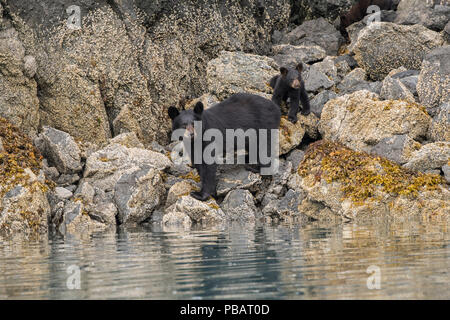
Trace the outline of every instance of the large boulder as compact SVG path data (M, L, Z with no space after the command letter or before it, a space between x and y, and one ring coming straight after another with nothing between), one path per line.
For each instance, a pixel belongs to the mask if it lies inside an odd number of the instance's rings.
M291 31L282 38L281 42L296 45L314 46L315 45L319 46L326 50L326 55L337 56L340 45L344 40L338 30L324 18L320 18L312 20L306 21L302 24Z
M6 118L21 129L26 133L31 135L35 135L37 131L39 123L39 101L37 95L37 85L32 75L27 74L26 70L25 49L16 32L12 27L4 30L0 30L0 116Z
M72 137L68 133L49 127L44 127L42 132L35 141L35 143L45 158L49 160L49 164L52 165L58 169L59 173L67 174L79 172L82 170L81 163L80 149Z
M379 101L376 95L368 91L363 90L331 100L324 106L319 124L319 130L323 138L340 142L347 146L357 150L370 152L371 148L383 139L396 135L400 135L407 134L411 139L419 140L426 136L431 119L427 114L423 107L415 103L395 100Z
M405 26L387 22L373 23L361 30L353 48L357 62L368 74L373 80L382 80L392 70L403 66L407 68L416 70L420 69L422 60L430 51L443 44L443 38L441 34L430 30L420 25Z
M397 16L394 22L398 24L412 25L419 24L424 26L432 30L439 31L443 30L450 17L450 7L440 0L431 0L426 1L420 0L401 0L397 9Z
M98 207L111 207L111 212L117 212L118 223L139 223L149 218L156 207L162 205L165 191L163 179L164 175L163 171L171 166L171 162L164 154L145 149L133 147L129 148L121 144L111 143L104 148L95 152L88 157L82 179L74 197L83 199L87 214L94 219L98 214ZM105 224L116 223L107 217L101 219ZM115 138L116 142L122 140Z
M221 205L222 210L226 213L227 219L232 220L237 220L243 222L250 222L255 221L258 215L258 211L255 205L255 200L252 194L247 190L240 189L236 189L228 193L225 198Z
M349 219L356 219L361 220L381 217L404 218L414 217L450 220L450 192L442 178L438 175L415 173L400 166L382 157L371 156L363 152L357 152L336 143L323 140L310 145L300 166L298 172L301 177L299 181L299 187L308 195L298 207L301 211L315 219L329 219L334 216L344 220Z
M224 213L214 200L209 200L205 202L200 201L188 196L183 196L177 200L176 203L167 208L164 212L163 220L163 224L178 224L190 226L191 224L196 223L206 225L216 224L225 221L226 217Z
M339 95L351 93L362 90L367 90L379 94L382 86L380 82L373 82L367 81L367 75L365 71L361 68L356 68L348 73L342 80L338 85L337 88Z
M273 57L272 57L279 66L291 67L295 67L299 62L307 63L311 63L316 62L322 60L326 57L326 52L322 47L318 46L296 46L288 44L280 44L272 47Z
M439 107L445 103L450 103L450 44L433 50L425 56L419 77L417 87L420 102L427 107L427 111L431 116L435 116L440 112Z
M271 58L238 52L226 52L224 51L215 59L208 62L207 73L208 87L209 91L220 99L224 99L235 93L241 92L258 93L264 92L268 94L273 90L267 84L272 77L278 73L277 63Z

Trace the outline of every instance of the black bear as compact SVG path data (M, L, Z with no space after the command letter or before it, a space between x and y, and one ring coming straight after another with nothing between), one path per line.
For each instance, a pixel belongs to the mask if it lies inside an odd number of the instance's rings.
M193 166L197 169L201 179L201 190L190 195L199 200L203 201L216 194L216 165L224 162L216 161L220 155L234 153L240 145L247 153L239 159L237 163L256 164L256 168L247 167L254 172L259 170L263 174L264 168L272 167L274 158L278 156L278 130L280 122L281 114L279 107L269 100L256 95L244 93L237 93L225 100L205 110L202 103L198 101L193 110L179 110L173 106L168 109L169 116L172 120L172 137L174 141L183 137L183 143ZM212 161L205 156L206 151L211 151ZM173 133L177 132L177 136Z
M286 102L289 97L290 103L288 116L288 120L293 123L297 123L297 116L300 100L302 104L302 108L301 115L308 115L310 112L310 108L309 99L305 89L305 85L302 79L301 74L303 67L302 63L300 63L294 68L280 67L280 74L275 76L270 80L269 84L273 89L272 101L280 107L282 101Z
M348 41L349 37L346 28L352 24L361 20L368 14L367 10L369 6L374 5L378 6L380 10L395 10L400 0L360 0L353 5L346 13L340 16L340 32Z

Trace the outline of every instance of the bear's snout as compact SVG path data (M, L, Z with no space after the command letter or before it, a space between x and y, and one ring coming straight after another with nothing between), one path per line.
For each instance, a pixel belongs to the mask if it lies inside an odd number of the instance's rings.
M296 89L300 88L300 81L298 79L294 79L292 82L291 86Z
M193 138L195 137L195 133L194 126L192 125L188 125L186 128L184 135L187 138Z

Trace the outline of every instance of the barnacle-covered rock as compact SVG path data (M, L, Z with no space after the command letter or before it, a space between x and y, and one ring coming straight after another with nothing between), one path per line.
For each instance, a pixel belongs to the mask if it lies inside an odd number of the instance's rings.
M414 140L419 140L426 135L431 119L426 112L424 107L418 104L399 100L392 100L380 101L376 95L368 91L364 90L333 99L327 102L323 109L319 125L319 130L323 138L340 142L347 146L356 150L369 152L373 147L383 139L391 137L395 135L407 135Z
M420 25L405 26L387 22L376 22L369 25L359 32L358 38L353 48L357 62L368 74L372 79L381 80L392 70L404 65L407 69L419 70L423 59L432 49L443 45L443 38L441 34L430 30Z
M440 106L450 103L450 45L449 45L435 49L426 55L423 61L422 66L417 85L417 89L420 101L427 109L428 113L432 116L437 115L440 111Z
M209 91L220 99L224 99L232 94L240 92L259 93L271 93L272 89L267 84L272 77L278 73L278 67L276 63L272 58L243 53L244 52L231 52L223 51L217 58L208 62L207 73L208 87Z

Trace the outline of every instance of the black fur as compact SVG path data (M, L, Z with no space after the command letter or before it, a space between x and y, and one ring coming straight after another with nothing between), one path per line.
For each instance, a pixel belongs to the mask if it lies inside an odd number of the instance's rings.
M270 80L269 85L274 89L272 97L272 101L280 107L282 101L286 102L289 97L290 103L288 116L288 120L295 124L297 121L297 115L299 108L300 100L302 104L302 108L301 115L308 115L310 112L310 108L309 99L305 89L305 85L300 73L303 69L301 62L295 69L282 67L280 69L280 74L275 76Z
M204 111L203 106L199 101L193 110L185 110L180 112L174 107L169 108L168 113L172 120L172 130L192 126L196 120L201 120L203 132L208 129L214 128L220 130L226 139L225 129L242 129L245 131L249 129L279 129L281 114L279 108L271 101L257 95L242 93L238 93L233 95L224 101L215 105ZM202 164L193 164L200 176L202 188L200 192L192 192L190 195L199 200L203 201L216 194L216 172L217 164L205 164L202 158ZM193 149L195 141L199 136L191 135L191 139L183 139L190 158L192 163L194 163L193 154ZM208 145L215 142L202 141L202 151ZM258 158L257 163L259 168L267 164L261 164ZM268 140L268 154L270 154L270 140ZM248 141L246 141L246 151L249 148ZM224 150L224 153L229 152L235 150ZM224 148L227 142L223 141Z

